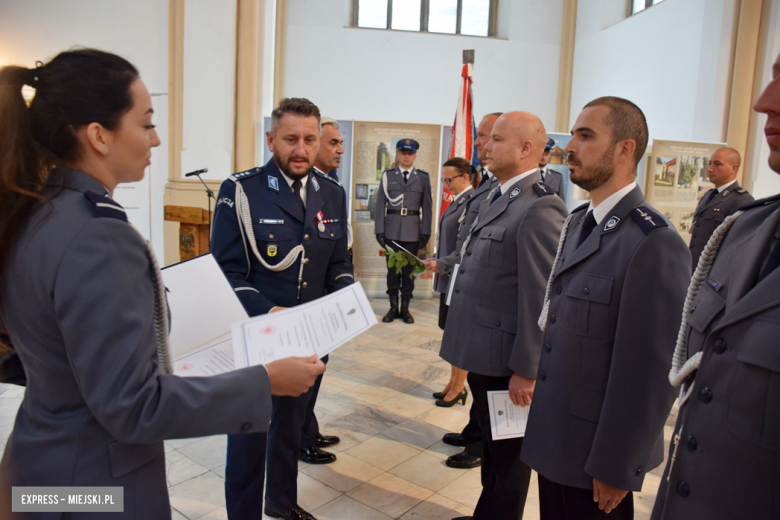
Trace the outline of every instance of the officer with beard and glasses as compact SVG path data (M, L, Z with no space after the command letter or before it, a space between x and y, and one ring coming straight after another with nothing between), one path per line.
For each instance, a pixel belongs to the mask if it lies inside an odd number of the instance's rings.
M256 316L309 302L353 283L353 267L347 256L346 199L344 190L336 181L313 168L320 144L320 110L306 98L283 99L272 114L271 130L265 137L274 157L264 166L231 175L221 186L215 211L212 244L213 253L249 315ZM225 482L228 517L232 520L261 519L264 511L267 516L289 520L310 520L315 518L297 504L298 457L301 449L301 432L312 393L312 389L298 397L274 397L271 425L268 434L229 435ZM263 508L264 473L268 474Z
M632 491L640 491L646 474L663 461L663 428L675 397L666 377L689 279L689 250L671 223L647 203L635 181L637 166L647 147L648 131L644 113L630 101L615 97L602 97L587 104L577 119L567 148L571 181L590 193L591 201L574 210L564 224L538 324L544 332L535 388L521 458L538 473L541 520L633 519Z

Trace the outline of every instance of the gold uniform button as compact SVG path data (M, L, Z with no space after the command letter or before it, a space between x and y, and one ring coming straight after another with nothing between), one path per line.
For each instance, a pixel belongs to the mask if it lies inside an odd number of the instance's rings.
M305 258L303 263L306 264L310 263L309 262L309 258Z
M334 237L334 234L332 233L329 235L332 237Z
M273 239L274 237L273 233L272 235L271 233L269 236L269 239Z
M308 240L309 239L309 235L307 234L304 235L304 240Z
M307 288L308 285L307 282L303 282L302 286L304 289Z

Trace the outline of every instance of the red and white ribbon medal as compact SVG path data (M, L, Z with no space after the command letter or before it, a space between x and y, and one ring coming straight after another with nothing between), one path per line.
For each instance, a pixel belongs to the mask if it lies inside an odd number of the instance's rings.
M316 218L318 221L318 228L320 232L324 232L325 230L325 226L323 220L323 215L322 211L319 211L316 216Z

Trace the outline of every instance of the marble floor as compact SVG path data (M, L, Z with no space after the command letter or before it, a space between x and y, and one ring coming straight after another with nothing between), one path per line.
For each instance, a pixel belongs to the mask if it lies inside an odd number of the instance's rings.
M300 505L321 520L447 519L471 514L481 491L479 469L461 470L446 467L445 458L461 450L441 443L443 433L460 430L467 422L471 395L466 406L435 407L431 393L442 389L449 377L449 365L438 357L442 333L437 326L438 300L413 300L411 309L416 321L412 326L396 321L391 324L381 324L332 353L322 385L316 410L323 434L340 436L342 443L330 449L339 457L335 463L322 466L299 464L298 489ZM167 474L173 520L227 519L223 486L226 437L222 436L166 441ZM24 388L0 384L0 448L4 448L24 392ZM634 494L636 519L648 519L660 480L662 466L647 475L642 492ZM529 491L524 519L535 520L540 516L535 475ZM387 300L376 300L371 302L379 319L387 310ZM666 426L665 437L669 442L676 414L674 410Z

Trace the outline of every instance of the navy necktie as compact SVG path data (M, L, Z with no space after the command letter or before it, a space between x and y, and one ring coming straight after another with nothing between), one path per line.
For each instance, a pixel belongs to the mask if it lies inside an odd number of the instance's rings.
M591 233L595 227L596 227L597 223L593 215L593 211L589 211L586 216L583 220L581 227L581 231L578 242L577 247L579 247Z
M490 206L491 205L497 200L501 197L502 194L500 186L495 192L490 202Z
M780 264L780 240L778 240L768 256L766 263L763 268L758 278L757 283L761 282L761 281L775 270Z
M305 205L302 199L301 192L302 184L301 180L295 180L293 183L292 188L296 199L299 203L305 215Z
M487 182L488 182L489 178L487 174L487 171L483 168L480 169L481 179L478 188L480 187Z
M714 188L711 192L706 202L706 204L708 204L712 202L718 194L719 192L717 188Z
M409 173L408 171L405 171L403 172L404 180L405 185L408 181L408 177Z

